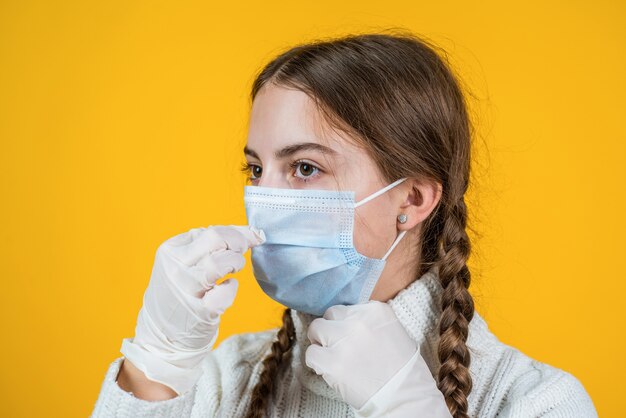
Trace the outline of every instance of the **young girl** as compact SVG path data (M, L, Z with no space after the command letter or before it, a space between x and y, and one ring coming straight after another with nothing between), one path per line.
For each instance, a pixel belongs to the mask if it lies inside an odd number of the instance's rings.
M260 72L251 89L252 106L244 167L251 184L245 186L244 201L249 225L196 228L165 241L158 250L133 339L123 339L121 356L109 366L92 417L447 417L597 417L595 407L581 383L572 374L533 359L498 340L475 309L469 289L471 275L466 263L470 254L465 197L469 179L472 131L459 83L434 46L410 33L353 35L297 46L279 55ZM268 295L286 306L281 329L230 336L213 351L221 314L233 303L238 282L231 278L217 284L218 279L243 268L248 247L256 280Z

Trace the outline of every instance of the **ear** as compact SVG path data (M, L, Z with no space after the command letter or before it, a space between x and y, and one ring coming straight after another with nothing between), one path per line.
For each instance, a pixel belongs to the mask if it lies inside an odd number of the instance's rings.
M397 225L400 230L410 230L427 218L436 207L440 200L442 195L442 187L441 183L431 180L419 180L409 177L406 181L407 184L403 190L403 194L404 199L398 209L397 215L404 214L407 216L407 220L404 224L397 221Z

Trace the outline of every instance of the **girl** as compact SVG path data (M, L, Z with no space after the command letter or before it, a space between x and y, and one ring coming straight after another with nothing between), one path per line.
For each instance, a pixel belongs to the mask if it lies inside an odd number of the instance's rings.
M463 94L452 71L431 44L409 33L351 35L297 46L279 55L258 74L251 91L252 107L243 168L252 184L245 186L244 200L249 226L215 226L196 228L168 240L159 247L133 339L124 339L120 356L110 365L92 416L251 417L597 417L594 405L581 383L570 373L535 360L498 340L478 313L468 290L471 276L466 263L470 253L465 196L469 180L472 131ZM243 267L248 247L256 280L268 295L286 306L281 329L230 336L213 351L221 314L233 303L238 283L232 278L216 284L218 279Z

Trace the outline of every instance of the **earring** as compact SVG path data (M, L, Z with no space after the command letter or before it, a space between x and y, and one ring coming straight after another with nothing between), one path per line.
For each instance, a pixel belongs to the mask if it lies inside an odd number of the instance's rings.
M407 216L406 214L402 214L397 217L397 218L399 222L403 224L404 223L407 221Z

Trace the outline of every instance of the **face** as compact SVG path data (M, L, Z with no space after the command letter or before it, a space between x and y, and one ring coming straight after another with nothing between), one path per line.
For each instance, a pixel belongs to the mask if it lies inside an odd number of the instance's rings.
M244 152L248 167L248 176L252 185L278 188L344 190L354 191L357 202L387 185L375 163L367 153L342 133L335 132L324 122L313 101L304 92L268 84L259 91L252 105L247 141ZM382 258L400 231L397 216L402 213L409 213L408 207L412 203L410 190L413 182L409 179L355 209L354 242L356 250L367 257ZM411 259L416 262L415 252L407 253L405 248L414 234L409 231L388 257L386 265L371 298L375 300L387 300L414 279L414 271L406 269L406 263L398 260ZM415 220L402 225L402 229L408 229L415 224ZM398 267L401 263L403 268L401 277ZM414 262L413 270L418 266Z

